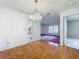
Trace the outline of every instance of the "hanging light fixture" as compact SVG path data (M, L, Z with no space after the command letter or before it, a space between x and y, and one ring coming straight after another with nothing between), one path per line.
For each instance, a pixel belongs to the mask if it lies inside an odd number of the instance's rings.
M35 7L34 14L29 16L29 18L33 20L34 21L41 21L42 19L42 17L39 12L38 7L38 0L35 0Z

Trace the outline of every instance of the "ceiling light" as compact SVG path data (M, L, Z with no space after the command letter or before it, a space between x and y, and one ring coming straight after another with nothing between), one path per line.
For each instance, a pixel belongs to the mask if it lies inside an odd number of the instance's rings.
M38 9L39 5L38 7L38 0L35 0L35 5L34 14L33 15L29 15L29 19L32 19L32 21L41 21L42 19L42 17L39 12Z

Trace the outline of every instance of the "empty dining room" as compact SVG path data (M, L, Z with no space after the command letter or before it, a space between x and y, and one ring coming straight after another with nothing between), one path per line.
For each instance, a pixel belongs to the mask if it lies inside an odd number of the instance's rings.
M79 1L77 0L0 0L0 59L79 59L79 25Z

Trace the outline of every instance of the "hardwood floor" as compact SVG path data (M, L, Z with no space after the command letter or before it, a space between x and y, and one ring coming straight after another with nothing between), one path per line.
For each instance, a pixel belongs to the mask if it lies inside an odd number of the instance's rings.
M45 41L39 40L40 41L36 41L25 45L14 48L0 53L0 59L79 59L79 50L78 50L71 48L59 46L56 46L52 45Z

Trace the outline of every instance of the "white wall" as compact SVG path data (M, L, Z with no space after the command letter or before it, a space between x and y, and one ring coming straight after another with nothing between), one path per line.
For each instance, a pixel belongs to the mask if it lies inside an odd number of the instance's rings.
M48 25L46 24L41 24L41 34L48 34Z
M6 50L20 45L24 44L29 42L29 40L27 36L27 31L25 31L27 23L28 23L27 15L23 13L13 10L6 8L0 7L0 51Z
M67 29L67 34L68 38L79 39L79 25L78 27L79 23L79 20L76 20L72 21L68 21L67 24L68 24Z
M32 39L35 40L40 40L41 29L40 22L41 21L33 21L32 24Z
M41 24L41 34L47 34L56 35L60 35L60 22L55 23L57 24ZM53 25L58 25L58 33L48 33L48 27L51 26L55 26Z

